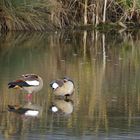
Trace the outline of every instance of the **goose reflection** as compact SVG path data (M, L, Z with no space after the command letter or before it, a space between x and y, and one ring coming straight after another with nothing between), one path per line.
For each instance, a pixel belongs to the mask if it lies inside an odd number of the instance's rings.
M9 88L12 88L17 89L17 88L21 90L27 94L27 99L30 100L31 100L32 96L32 93L35 93L41 90L43 86L43 81L41 77L35 74L27 74L23 75L18 79L14 81L8 83Z
M50 85L53 91L53 94L57 96L59 96L66 97L66 98L71 95L73 94L74 90L74 83L69 77L65 77L61 79L57 79L51 82Z
M9 112L13 112L22 116L29 117L40 117L42 114L42 107L38 105L34 104L33 104L30 102L26 103L26 104L22 106L23 105L8 105L8 110Z
M50 108L50 111L56 114L65 115L69 115L73 112L74 108L74 105L72 100L68 99L54 99L54 100Z

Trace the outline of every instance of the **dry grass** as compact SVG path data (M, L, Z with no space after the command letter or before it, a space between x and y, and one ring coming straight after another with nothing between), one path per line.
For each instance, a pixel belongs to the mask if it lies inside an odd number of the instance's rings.
M119 0L113 1L109 0L107 1L105 9L104 8L104 4L101 0L97 1L92 1L72 0L68 1L64 0L60 1L54 0L32 1L29 2L27 1L22 2L22 0L13 2L9 2L8 0L3 0L0 4L0 29L3 30L30 30L28 31L37 30L42 31L46 30L55 29L62 29L68 27L72 27L84 25L89 25L89 24L94 26L99 24L103 22L103 18L107 20L104 22L115 22L130 23L130 22L135 24L135 23L139 24L140 23L139 19L140 11L139 6L140 4L136 1L135 0L131 1L127 1ZM104 9L104 14L103 12Z

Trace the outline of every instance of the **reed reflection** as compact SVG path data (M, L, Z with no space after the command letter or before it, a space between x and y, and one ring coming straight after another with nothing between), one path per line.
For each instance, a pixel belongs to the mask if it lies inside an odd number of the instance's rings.
M42 117L38 119L38 122L31 118L30 126L26 125L23 126L22 120L18 118L16 113L9 112L1 115L0 118L0 123L4 127L0 129L5 134L19 130L24 134L25 131L30 133L30 130L34 128L33 126L40 126L40 129L44 128L41 133L47 135L45 130L51 131L53 137L53 134L57 134L61 131L67 135L67 132L73 136L90 135L97 135L101 133L112 133L125 131L138 127L139 122L134 118L139 116L140 110L140 73L139 75L140 67L140 46L139 48L140 41L140 37L139 33L134 39L134 35L122 33L118 34L111 33L103 34L94 31L90 32L86 31L86 32L65 33L44 35L40 34L34 35L29 35L27 34L23 36L16 35L12 37L5 37L3 44L5 47L1 48L0 57L0 62L1 66L0 73L1 78L0 83L1 95L0 93L1 100L0 107L0 111L7 109L7 105L14 105L22 104L23 96L22 94L12 94L17 91L9 90L7 88L7 83L13 79L18 75L31 72L40 74L44 80L44 85L43 89L33 96L32 102L43 107ZM70 101L61 100L55 101L52 96L52 92L49 86L50 81L58 77L62 77L66 75L72 77L75 84L75 92L72 96L73 105ZM48 113L53 100L56 106L64 106L68 107L64 111L60 109L63 115L60 115L57 120L52 117L52 113ZM65 115L68 114L69 118L65 120ZM57 113L57 108L53 108L55 112L53 114ZM120 118L124 118L123 123ZM52 123L54 129L51 129ZM116 122L115 118L119 119ZM39 135L38 131L35 132Z

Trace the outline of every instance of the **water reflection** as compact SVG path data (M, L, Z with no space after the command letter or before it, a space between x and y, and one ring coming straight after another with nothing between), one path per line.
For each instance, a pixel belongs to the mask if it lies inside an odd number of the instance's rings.
M0 83L0 92L1 90L0 99L1 99L0 106L0 131L4 139L28 139L30 138L43 139L114 139L112 138L121 139L125 139L138 138L140 129L139 125L140 123L139 119L140 111L140 73L139 75L140 67L140 50L139 46L140 42L140 36L139 32L136 34L132 32L126 33L114 33L113 31L105 34L93 31L74 31L70 33L59 33L55 34L51 33L50 34L44 33L27 33L23 34L19 33L12 33L1 36L0 41L1 44L0 49L0 74L1 78ZM43 78L44 82L43 88L33 96L32 103L42 108L42 112L40 117L31 117L31 119L22 119L21 115L7 111L7 105L24 105L24 94L12 90L8 90L7 83L23 73L37 73ZM73 103L63 100L54 100L49 84L52 79L65 76L67 75L71 77L75 83L75 92L71 100ZM65 106L66 109L61 110L63 115L54 115L55 113L50 112L50 106L52 103L58 106ZM65 114L69 114L67 118Z
M13 112L22 116L22 118L26 118L26 120L29 116L29 118L32 117L41 117L42 113L42 107L38 105L34 104L33 104L30 102L27 103L23 105L8 105L8 110L9 112Z
M69 115L73 112L74 106L73 101L69 99L54 99L52 102L52 104L50 108L50 110L54 113L61 115Z

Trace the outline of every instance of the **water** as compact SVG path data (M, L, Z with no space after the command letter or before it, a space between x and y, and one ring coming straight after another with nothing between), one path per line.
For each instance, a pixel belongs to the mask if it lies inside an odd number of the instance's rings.
M78 140L93 140L91 139L100 140L122 140L127 139L134 140L139 139L140 135L140 73L140 49L139 45L140 41L140 34L128 33L116 33L112 32L105 34L92 31L75 31L68 33L9 33L4 35L2 34L0 38L0 89L0 140L24 140L28 139L35 140L47 140L45 139L54 140ZM34 94L31 103L28 103L25 98L25 94L17 90L8 89L7 83L18 78L21 75L26 73L35 73L41 76L44 81L44 86L39 92ZM72 78L75 84L75 92L68 102L61 99L57 99L53 96L52 91L49 86L50 81L63 76L68 76ZM26 106L30 105L39 111L39 115L35 117L27 116L8 111L8 105L17 105ZM51 112L51 106L57 103L58 105L62 104L66 108L60 113L55 113Z

